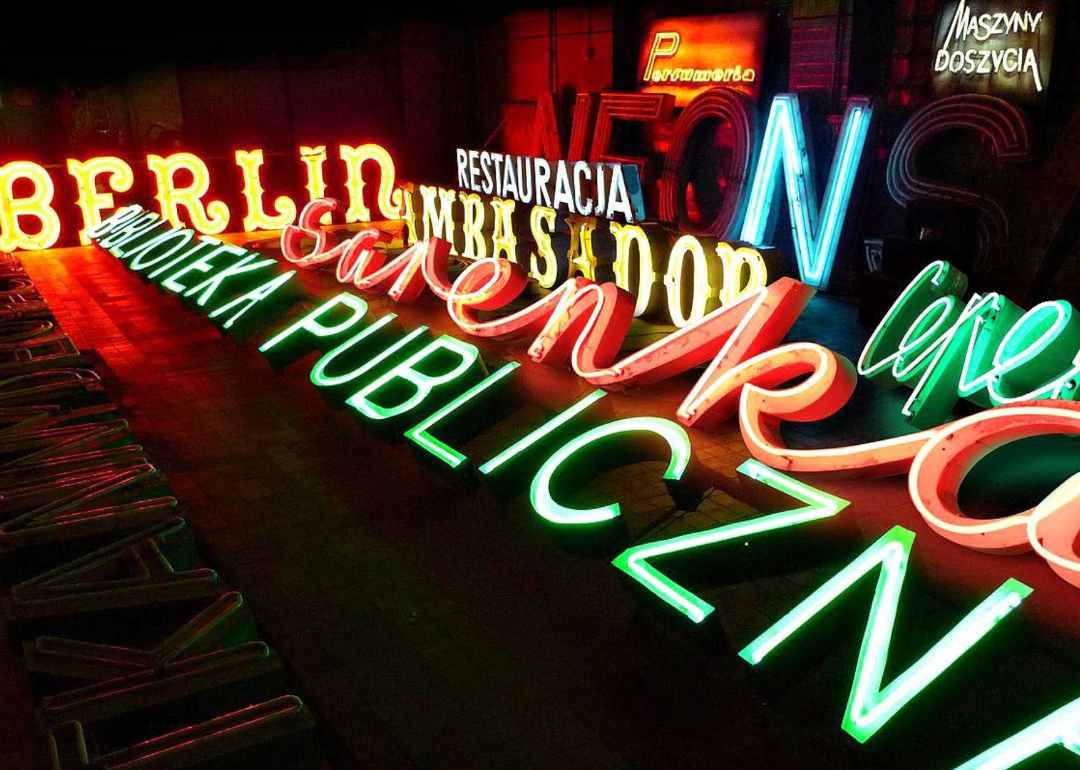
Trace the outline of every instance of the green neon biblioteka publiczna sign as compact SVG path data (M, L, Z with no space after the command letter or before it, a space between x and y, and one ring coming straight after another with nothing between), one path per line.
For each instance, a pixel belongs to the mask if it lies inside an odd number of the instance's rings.
M439 436L443 426L483 405L484 399L511 382L520 366L511 362L487 374L477 347L447 335L425 341L427 328L411 329L379 346L374 342L393 328L394 313L370 320L368 303L347 291L326 301L267 338L258 349L277 365L284 365L314 350L326 348L311 370L311 382L321 390L346 389L344 403L365 421L405 426L401 433L449 471L471 468L473 460ZM883 686L884 673L914 533L896 526L743 649L740 655L752 665L763 665L817 615L875 569L878 579L841 727L861 743L869 739L1021 605L1032 589L1011 578L991 593L902 674ZM126 263L130 269L203 311L225 330L234 332L284 313L302 295L294 286L295 271L281 271L276 262L211 238L173 229L143 237L108 237L118 215L90 233L95 242ZM605 398L605 391L595 390L477 466L477 476L490 479L559 438L563 443L542 460L529 486L529 502L539 516L556 527L588 527L620 518L619 502L586 509L575 508L560 500L559 476L584 452L646 437L668 449L664 481L679 484L690 465L694 451L688 433L679 423L659 417L637 416L611 420L564 438L564 432ZM727 544L742 543L763 534L802 526L838 516L849 503L751 459L739 466L739 472L800 502L798 507L678 537L631 546L614 559L614 565L673 610L700 624L715 608L662 572L652 561L676 553L704 549L720 554ZM1011 767L1055 744L1076 752L1080 723L1080 698L964 764L960 770ZM334 375L333 364L353 367Z

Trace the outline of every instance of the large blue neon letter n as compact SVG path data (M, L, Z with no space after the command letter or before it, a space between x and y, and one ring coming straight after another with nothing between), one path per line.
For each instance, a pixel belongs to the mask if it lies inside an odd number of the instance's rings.
M797 94L781 94L774 98L749 194L740 240L757 245L766 244L772 239L776 224L775 207L778 202L778 178L782 170L786 187L794 247L801 280L817 288L827 288L853 187L870 128L873 106L871 98L849 98L821 208L819 209L809 147L806 141Z

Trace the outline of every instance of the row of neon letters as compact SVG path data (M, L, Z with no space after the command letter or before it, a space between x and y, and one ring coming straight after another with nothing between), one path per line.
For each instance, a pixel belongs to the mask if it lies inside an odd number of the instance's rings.
M883 689L881 685L913 533L898 526L747 646L740 655L756 665L862 576L880 567L878 587L843 723L844 730L863 742L1023 602L1031 590L1012 578L983 601L922 658ZM476 347L443 335L402 360L390 358L426 330L415 329L349 373L329 374L333 360L366 341L392 320L392 313L355 332L368 310L365 301L346 292L319 306L261 344L260 350L269 355L303 332L308 343L344 341L322 356L312 370L311 379L319 387L356 384L375 376L345 401L368 419L381 420L405 416L441 387L455 393L480 356ZM646 559L835 516L846 504L751 459L739 471L797 497L805 507L626 550L614 563L692 620L700 622L713 608L657 571ZM665 478L678 481L690 463L692 451L686 430L672 421L653 417L633 417L609 422L573 438L545 461L531 483L530 498L538 514L559 525L582 525L620 516L618 503L591 509L572 508L555 501L551 483L560 467L569 465L583 448L615 436L645 431L663 438L672 451ZM135 270L160 278L162 286L206 306L207 293L219 288L208 253L193 261L175 257L175 249L154 253L155 236L127 250L123 247L139 239L122 226L138 218L137 211L121 213L91 234ZM1050 432L1075 428L1076 411L1044 403L988 412L994 419L980 422L981 415L941 429L950 432L946 457L939 451L915 460L926 463L927 473L941 475L963 453L986 451L983 434L1016 436L1015 427L1043 411L1057 419ZM1080 710L1077 700L963 765L963 770L1010 767L1055 743L1069 747ZM410 439L453 468L468 461L464 455L432 435L438 425L458 409L513 374L518 365L512 362L477 382L405 433ZM597 390L479 467L480 474L491 474L605 395ZM448 308L489 307L493 296L467 277L479 265L514 265L503 260L488 260L472 264L448 290ZM276 291L296 271L290 271L212 310L210 317L222 317L225 328ZM454 365L438 376L421 371L420 363L439 355L456 360ZM782 399L788 391L766 390L753 375L743 380L744 391ZM203 238L213 254L232 254L240 265L256 257ZM376 257L370 240L364 254L339 255L360 271ZM1072 499L1076 485L1072 479L1039 506L1060 506L1062 497ZM379 397L394 385L408 385L410 395L389 406ZM433 240L413 252L446 257L449 244ZM787 379L807 370L796 355L794 369L781 361ZM179 280L192 273L210 274L202 284L189 285ZM342 307L349 311L348 318L329 324L321 322ZM419 273L438 271L438 258L424 260ZM396 272L395 286L408 271L403 263ZM818 379L827 366L823 363L809 378ZM381 362L389 362L393 368L377 374ZM784 346L793 354L809 345ZM912 468L912 487L921 475ZM747 397L743 395L744 429ZM317 239L317 248L331 245ZM771 413L789 415L785 408ZM220 271L228 274L235 264Z
M46 168L32 161L13 161L0 166L0 251L49 248L57 243L61 235L61 220L54 207L55 185ZM183 208L193 228L199 233L213 235L226 231L232 216L227 204L219 200L203 201L210 191L210 173L205 161L192 153L182 152L167 156L147 155L146 162L156 181L156 197L161 215L178 228L182 224L180 212ZM77 204L82 215L81 244L89 243L88 232L101 223L103 215L117 205L113 194L130 191L135 181L130 163L115 156L100 156L84 161L68 159L65 167L78 186ZM378 166L379 187L376 197L379 218L390 219L402 216L401 191L395 188L395 166L389 153L379 145L365 144L355 147L339 145L339 155L346 167L350 203L345 213L347 222L371 221L372 213L365 203L363 168L369 162ZM263 150L235 151L234 159L242 174L247 211L242 222L244 231L279 230L296 219L296 203L288 195L275 198L272 213L266 210L260 169L264 162ZM327 193L323 167L328 155L326 146L300 147L299 155L307 174L306 186L311 199L318 199ZM24 218L37 221L37 229L29 231L21 225ZM31 187L31 193L16 197L16 185ZM177 181L186 173L192 180L184 185ZM103 181L106 190L98 189Z
M653 316L682 328L722 305L727 305L767 283L768 269L759 251L748 246L734 247L722 240L705 246L703 239L690 234L679 236L667 250L665 267L661 250L666 231L650 237L656 229L607 221L604 235L610 235L610 253L597 255L597 217L566 215L570 244L565 254L556 253L551 242L556 225L557 210L539 205L529 208L528 223L532 244L527 257L518 253L520 242L514 228L516 201L490 198L491 228L488 234L486 208L480 195L423 185L407 193L404 216L408 244L435 237L455 244L457 223L461 222L461 249L450 250L465 259L500 257L527 266L529 276L541 287L550 290L573 274L598 282L602 273L612 274L617 285L635 296L634 317ZM308 216L301 224L310 230L315 222Z
M910 471L911 499L929 524L947 539L980 550L1010 552L1030 546L1061 576L1080 586L1080 565L1072 547L1073 498L1050 495L1041 507L989 522L965 517L954 494L968 471L997 443L1006 443L1024 435L1080 432L1077 404L1062 400L1028 401L993 409L955 423L909 435L844 448L788 449L779 434L778 420L813 421L839 411L854 389L855 371L850 362L822 346L807 342L779 344L814 292L799 282L784 278L616 362L633 316L633 297L611 283L597 284L576 276L530 306L500 318L482 320L479 313L504 307L523 293L528 279L522 267L501 258L473 261L452 283L448 275L449 243L438 239L422 241L390 260L377 246L382 234L367 229L336 245L325 231L290 225L282 234L282 253L300 269L336 261L337 278L365 291L384 291L398 302L413 302L427 289L444 299L453 322L472 336L502 339L532 337L529 354L534 361L556 364L569 360L577 374L594 386L612 389L644 386L710 361L676 413L683 424L706 426L738 412L742 434L753 456L772 467L804 472L841 471L851 475L881 475ZM107 246L152 232L160 224L154 214L134 209L102 243ZM184 272L210 273L216 260L238 247L222 245L185 267ZM178 231L167 229L141 246L145 253L175 239ZM952 473L927 472L943 454L954 463ZM303 221L315 221L326 203L314 202ZM299 249L306 235L314 239L314 250L305 254ZM810 375L796 386L778 388L799 375ZM1008 352L1008 334L1000 346Z
M335 261L338 278L366 291L383 291L398 302L413 302L427 289L446 302L448 312L458 327L473 336L499 339L534 338L528 353L534 361L556 364L569 360L577 374L594 386L612 389L644 386L712 360L676 412L680 423L705 427L738 412L743 436L753 457L773 467L800 472L843 472L849 475L885 475L909 471L911 500L933 529L954 542L980 550L1006 553L1032 548L1065 580L1080 586L1080 564L1072 544L1078 522L1073 495L1051 495L1037 508L990 522L966 517L955 494L968 471L995 446L1026 436L1080 432L1080 405L1046 397L1041 384L1029 398L919 433L843 448L789 449L778 430L779 420L814 421L835 413L847 402L855 386L856 370L848 360L813 342L780 343L814 292L793 279L781 279L616 362L632 316L633 297L612 283L597 284L576 276L525 309L498 318L481 320L478 311L501 309L521 295L527 280L523 267L500 258L473 262L451 284L447 268L449 244L439 239L424 240L387 262L375 231L365 231L337 245L325 231L309 228L325 204L312 203L310 215L283 231L282 247L285 257L303 269ZM922 363L910 367L922 376L936 372L933 391L951 407L958 396L956 384L947 389L950 366L942 365L941 355L965 343L954 330L946 345L932 342L943 327L955 329L958 312L933 315L934 302L911 300L932 275L952 276L931 284L955 305L964 288L963 276L944 263L934 263L912 283L871 339L859 362L862 368L907 361L906 352L920 352ZM999 385L1014 371L1023 383L1046 374L1040 352L1056 339L1060 325L1046 325L1043 305L1026 313L1000 314L1011 331L970 337L986 348L979 361L991 360ZM300 251L305 237L315 241L311 252ZM804 374L807 378L795 386L779 387ZM891 340L900 357L885 355Z
M849 102L825 194L819 199L809 167L810 153L796 94L781 94L773 100L755 172L746 197L746 213L738 239L751 244L767 244L773 239L781 176L786 189L795 254L801 279L812 286L827 286L850 199L869 131L873 108L870 99L853 99ZM49 248L59 240L61 224L52 202L56 189L46 169L29 161L16 161L0 166L0 250ZM211 184L205 162L190 153L177 153L168 157L149 155L146 163L156 178L161 215L179 226L179 209L184 208L193 228L202 234L221 234L230 222L230 210L222 200L203 202ZM117 157L97 157L84 162L68 160L67 168L77 181L85 235L115 203L112 193L130 190L133 182L131 165ZM388 153L378 145L367 144L354 148L342 145L339 153L348 166L350 201L347 222L370 221L371 213L364 205L362 165L371 160L382 168L377 199L380 216L387 218L402 216L402 192L394 186L394 164ZM262 150L236 152L236 161L244 175L248 213L244 219L244 230L279 229L295 219L296 205L288 196L279 196L274 202L274 214L265 211L259 169L263 162ZM321 166L326 157L325 147L301 148L301 158L308 170L308 191L312 199L325 195ZM31 183L34 192L21 198L15 195L15 183ZM175 177L181 168L192 175L191 185L179 187ZM19 218L33 218L41 225L36 232L23 229ZM619 94L619 98L651 99L655 94ZM98 177L107 177L110 192L98 191ZM607 158L594 147L595 162Z

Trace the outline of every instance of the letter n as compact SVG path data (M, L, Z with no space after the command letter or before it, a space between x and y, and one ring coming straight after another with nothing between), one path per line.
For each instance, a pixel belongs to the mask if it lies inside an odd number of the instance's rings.
M860 742L866 742L906 705L986 635L1031 593L1030 588L1014 579L1008 579L934 645L917 661L885 687L881 686L894 629L901 591L915 534L897 525L866 551L740 652L741 657L755 666L823 610L830 606L867 574L881 567L856 667L854 680L841 726Z
M785 182L796 258L802 281L817 288L827 288L859 165L869 132L873 109L872 99L866 98L849 99L824 197L819 208L810 150L806 138L797 95L781 94L774 98L750 189L740 240L761 246L772 239L777 221L778 185L781 170Z

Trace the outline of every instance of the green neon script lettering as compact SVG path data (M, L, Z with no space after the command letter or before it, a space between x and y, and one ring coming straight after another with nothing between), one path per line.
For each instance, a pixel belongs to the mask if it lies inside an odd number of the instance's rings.
M739 466L738 471L775 489L782 491L804 503L802 507L730 524L665 540L631 547L614 560L613 564L641 583L664 601L685 614L695 623L701 623L715 608L662 573L649 563L649 559L735 540L742 540L762 533L795 526L834 516L849 504L846 500L830 495L791 478L752 459Z
M926 361L926 346L953 324L958 313L957 303L967 288L966 276L947 262L936 261L925 268L912 280L893 304L875 329L863 350L857 364L858 374L894 387L900 383L896 373L906 370L913 376L922 371L917 362L909 361L909 354ZM911 334L912 327L919 327L920 333L916 335Z
M982 403L987 406L1041 398L1073 398L1077 397L1076 378L1080 371L1080 320L1070 302L1059 300L1040 303L1025 313L1015 322L1001 340L993 356L990 367L980 376L970 380L966 365L959 387L960 396L976 400L983 388L987 391ZM974 357L969 348L968 361Z
M936 426L946 419L960 396L961 383L969 378L971 371L985 371L989 366L995 351L1010 326L1021 314L1019 308L999 294L993 293L986 295L973 295L948 331L936 340L926 352L931 355L923 373L901 412L913 423L922 427Z
M880 566L878 581L859 655L854 680L841 726L861 743L867 741L899 711L1015 609L1032 592L1029 587L1011 578L989 596L916 662L882 690L881 684L894 629L900 595L915 534L897 525L861 555L740 652L741 657L755 666L821 611L839 598L861 578Z
M902 410L905 417L920 427L935 425L946 419L959 397L985 408L1040 398L1077 398L1080 394L1080 319L1069 302L1045 301L1026 312L999 293L975 294L965 304L960 301L968 283L965 276L946 262L938 261L923 269L905 289L873 333L858 361L858 372L887 386L907 384L914 389Z

